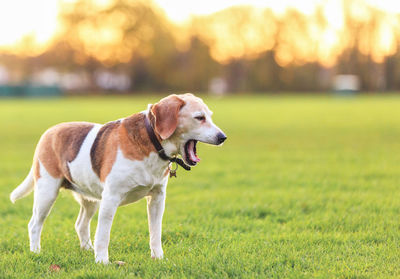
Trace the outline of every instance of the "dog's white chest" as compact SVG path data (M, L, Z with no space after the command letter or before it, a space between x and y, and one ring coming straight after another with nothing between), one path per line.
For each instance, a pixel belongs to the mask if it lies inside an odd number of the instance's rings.
M119 189L112 189L113 191L118 192L125 196L123 204L134 202L144 197L155 187L161 186L166 184L168 180L168 176L164 174L168 163L166 162L160 162L160 160L155 152L150 153L148 157L139 161L130 160L125 158L120 150L118 149L116 161L109 175L106 180L106 183L110 183Z

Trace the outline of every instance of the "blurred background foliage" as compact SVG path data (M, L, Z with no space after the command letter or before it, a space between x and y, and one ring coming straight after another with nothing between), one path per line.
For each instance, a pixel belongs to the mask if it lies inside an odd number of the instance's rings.
M112 90L133 92L150 91L200 91L235 92L322 91L331 89L336 75L355 75L359 81L359 91L392 91L400 89L400 14L379 8L365 1L355 0L341 0L339 5L332 5L332 1L321 1L312 12L307 14L290 7L280 14L269 8L249 5L235 6L202 16L193 16L182 25L170 20L163 9L156 2L141 0L112 0L108 1L76 0L72 1L59 1L57 31L46 43L37 43L33 35L26 35L13 45L0 47L0 79L3 70L3 83L12 84L18 83L59 84L65 89L72 91L84 91Z

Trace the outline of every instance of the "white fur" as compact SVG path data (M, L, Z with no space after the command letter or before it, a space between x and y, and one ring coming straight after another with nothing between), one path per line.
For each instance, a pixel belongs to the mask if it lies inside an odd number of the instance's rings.
M27 177L24 180L10 195L10 201L11 199L12 203L15 203L16 200L22 198L27 195L33 190L34 186L33 172L33 168L32 168L29 173Z
M41 162L39 160L40 170L40 178L36 182L36 188L34 193L34 197L33 214L29 223L28 228L30 240L30 250L36 253L40 252L40 237L43 225L44 220L48 215L57 197L62 180L63 179L54 178L49 174Z
M81 207L77 220L75 224L75 228L79 238L80 242L81 248L86 250L93 249L93 246L90 237L90 222L92 218L96 212L99 206L100 201L91 200L75 192L74 191L74 196L76 200L80 203Z
M91 148L96 137L102 125L96 124L90 131L83 142L79 152L74 160L68 164L71 176L73 178L75 189L74 189L87 198L95 199L100 200L102 195L103 188L103 184L101 183L99 178L93 170L92 167L90 154Z
M108 263L108 249L110 232L113 218L118 206L128 204L136 201L146 196L150 196L157 200L157 203L148 203L149 211L149 219L150 239L154 239L150 243L150 247L152 252L152 256L156 258L162 258L161 239L161 231L162 213L164 209L164 205L165 193L168 177L163 175L169 163L161 160L155 152L150 153L149 156L141 161L133 161L124 157L121 150L118 150L116 160L110 173L107 177L105 183L100 206L98 227L96 232L94 245L96 262Z

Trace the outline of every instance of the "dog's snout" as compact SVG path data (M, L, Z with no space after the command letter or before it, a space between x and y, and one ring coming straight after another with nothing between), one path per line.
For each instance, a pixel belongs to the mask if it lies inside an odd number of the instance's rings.
M224 133L220 132L219 134L218 132L217 139L218 144L222 144L227 138L227 137Z

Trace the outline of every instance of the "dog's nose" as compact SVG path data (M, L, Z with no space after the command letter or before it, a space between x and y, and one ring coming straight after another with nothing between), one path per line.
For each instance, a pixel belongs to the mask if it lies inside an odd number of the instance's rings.
M221 132L217 135L217 140L218 144L222 144L227 138L225 134Z

